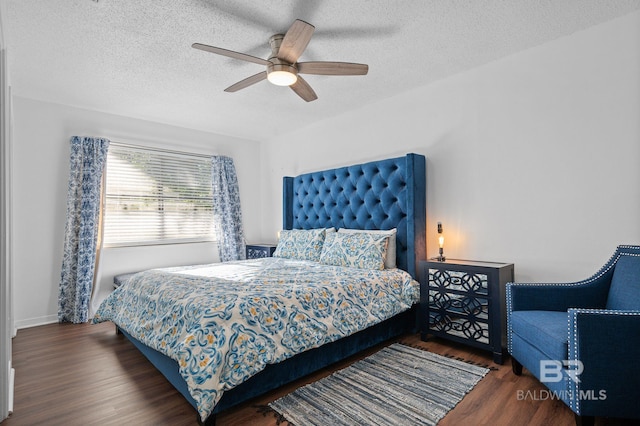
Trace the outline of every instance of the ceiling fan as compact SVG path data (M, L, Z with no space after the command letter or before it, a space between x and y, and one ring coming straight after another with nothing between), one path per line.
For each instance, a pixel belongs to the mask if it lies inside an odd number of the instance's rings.
M272 51L271 55L267 60L246 54L198 43L193 43L192 47L201 50L266 66L266 70L242 80L226 88L225 92L235 92L266 79L273 84L281 86L288 86L299 96L307 102L317 99L317 95L310 86L299 74L328 75L366 75L368 71L368 65L364 64L341 62L296 62L306 48L315 30L314 26L301 20L296 20L285 34L276 34L270 37L269 41Z

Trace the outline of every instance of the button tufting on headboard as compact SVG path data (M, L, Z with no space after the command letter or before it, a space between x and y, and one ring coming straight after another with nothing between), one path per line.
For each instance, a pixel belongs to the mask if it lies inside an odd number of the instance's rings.
M364 229L386 229L397 228L398 254L397 264L415 276L417 260L425 258L426 190L425 157L417 154L408 154L407 156L300 175L294 178L284 177L283 224L286 229L298 228L303 229L341 227Z

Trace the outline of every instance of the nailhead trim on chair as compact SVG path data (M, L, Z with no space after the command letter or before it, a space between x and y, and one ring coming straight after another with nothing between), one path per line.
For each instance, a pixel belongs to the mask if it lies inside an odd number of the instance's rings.
M591 277L585 280L572 283L515 283L517 282L507 283L506 293L507 309L507 349L510 354L512 351L512 338L511 340L512 331L510 321L510 314L512 311L512 297L511 286L546 286L550 285L557 286L576 286L588 284L600 278L611 269L622 255L640 257L640 254L636 253L624 253L620 251L625 249L640 250L640 246L636 245L619 245L614 253L603 267Z
M507 349L509 354L512 354L512 337L511 319L510 321L511 316L510 314L512 311L512 304L511 302L512 298L511 293L511 289L514 283L507 283L506 290L507 315Z
M560 286L575 286L587 284L597 280L598 279L612 268L621 256L629 256L640 257L640 254L632 253L614 253L614 254L605 265L596 274L589 278L582 281L570 283L508 283L511 285L539 286L551 285ZM640 246L620 246L620 248L625 248L640 249Z
M575 308L569 308L568 312L574 312L577 314L600 314L621 316L640 316L640 311L613 310L597 309ZM576 331L577 327L577 319L578 315L572 315L573 327L573 335L571 335L571 327L568 331L568 341L573 340L573 355L569 359L578 360L578 340ZM579 398L576 398L576 395L580 395L579 383L574 383L575 391L571 400L572 409L578 416L580 413Z

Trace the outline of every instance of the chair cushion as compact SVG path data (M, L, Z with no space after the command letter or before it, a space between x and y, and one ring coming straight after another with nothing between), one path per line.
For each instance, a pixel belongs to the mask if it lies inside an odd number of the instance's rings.
M623 254L616 263L607 301L606 309L627 310L640 310L640 256L625 255Z
M510 323L514 333L547 356L549 360L566 360L568 355L568 316L567 312L548 311L515 311L511 313Z

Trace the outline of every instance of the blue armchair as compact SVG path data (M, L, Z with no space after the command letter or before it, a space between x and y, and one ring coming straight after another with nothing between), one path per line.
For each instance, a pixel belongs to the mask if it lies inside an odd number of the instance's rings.
M523 283L507 283L507 342L514 374L521 375L523 366L549 389L551 398L562 400L575 413L577 425L593 424L595 417L606 417L640 419L640 246L619 246L609 261L593 276L580 282L559 284Z

